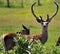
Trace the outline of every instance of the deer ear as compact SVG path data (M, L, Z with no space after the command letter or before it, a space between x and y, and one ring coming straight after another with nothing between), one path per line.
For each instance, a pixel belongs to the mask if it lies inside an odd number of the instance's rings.
M22 23L22 27L26 30L29 29L24 25Z

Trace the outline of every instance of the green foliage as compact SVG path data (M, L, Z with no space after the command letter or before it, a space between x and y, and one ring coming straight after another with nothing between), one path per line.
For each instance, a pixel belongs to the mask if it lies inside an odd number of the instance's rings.
M60 0L58 0L57 1L60 5Z
M4 52L3 47L3 45L1 41L0 44L0 53L2 54Z
M3 3L3 1L1 0L0 1L1 6Z
M1 0L0 1L0 7L3 7L4 6L4 2Z
M35 54L60 54L60 46L52 46L48 47L44 45L41 44L40 41L38 41L32 42L32 39L31 39L28 41L26 41L26 37L19 37L17 40L16 45L13 49L13 50L8 51L8 54L30 54L28 53ZM3 50L1 46L2 46L0 43L0 54L3 54ZM28 46L29 46L29 47L28 48Z
M26 51L28 47L28 43L26 43L28 42L24 43L25 39L24 36L22 40L22 37L20 37L17 43L17 48L15 52L16 54L20 54L24 53L22 54L26 53Z

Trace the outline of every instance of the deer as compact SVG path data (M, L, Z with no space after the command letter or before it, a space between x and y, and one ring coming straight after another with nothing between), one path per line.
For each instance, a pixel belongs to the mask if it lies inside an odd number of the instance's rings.
M31 7L31 11L37 22L41 24L42 26L42 33L36 34L30 34L30 33L26 35L27 37L27 39L31 39L32 37L33 41L36 40L40 40L41 44L45 44L48 38L48 24L50 23L54 16L56 16L56 15L58 12L59 7L57 2L55 0L54 3L56 6L56 10L54 14L50 17L49 16L47 13L47 19L45 20L42 19L42 16L39 16L39 17L34 13L33 6L37 3L35 2L33 3ZM19 33L22 35L23 33L27 33L23 31ZM23 24L23 28L26 29L28 29L24 26Z
M14 46L16 46L16 42L19 41L17 40L17 36L19 36L20 33L21 33L21 36L20 36L21 37L22 35L25 35L25 34L28 35L30 33L30 29L25 26L25 27L22 25L24 29L21 30L17 32L14 33L15 32L5 33L5 34L1 35L0 40L2 40L4 46L4 49L5 49L5 53L7 53L8 50L12 50ZM26 27L26 28L25 28Z
M20 37L25 35L29 35L30 33L30 28L25 26L23 23L22 26L23 29L15 33L20 34Z
M16 44L17 39L16 38L17 34L16 36L16 33L10 32L12 33L8 33L1 35L0 40L2 40L2 41L4 48L5 54L7 54L7 51L13 49L13 48Z
M29 39L33 38L33 42L35 40L40 40L41 44L45 44L48 38L48 25L51 21L52 19L58 12L59 7L57 2L55 0L54 3L56 6L56 11L50 18L48 14L47 13L47 18L45 22L42 18L42 16L38 16L40 17L36 16L35 12L34 14L33 6L37 3L35 2L33 3L31 7L31 10L33 15L36 19L38 23L41 23L42 27L42 33L40 34L29 34L31 33L27 34L26 35L26 30L25 32L23 31L20 32L21 35L23 35L23 32L27 37L27 39ZM28 30L27 29L24 25L22 25L24 29Z
M60 46L60 37L58 37L58 39L56 43L56 46Z
M58 3L54 0L54 4L56 5L56 9L55 13L51 16L49 17L48 13L47 15L47 19L45 20L42 19L42 16L39 16L39 17L34 13L33 6L37 3L35 2L33 3L31 7L31 11L37 22L41 24L42 26L42 33L41 34L37 34L29 35L27 36L33 37L35 39L39 39L42 44L45 44L46 40L47 42L48 36L48 24L50 23L54 16L56 16L56 15L58 12L59 7Z

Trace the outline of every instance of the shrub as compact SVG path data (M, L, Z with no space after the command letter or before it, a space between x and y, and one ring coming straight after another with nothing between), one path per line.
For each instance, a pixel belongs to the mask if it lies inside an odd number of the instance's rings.
M35 54L60 54L60 46L56 47L58 46L52 46L48 47L44 45L41 44L40 41L38 41L32 42L32 39L31 39L28 41L26 41L26 37L19 37L17 43L16 41L16 45L13 49L13 50L8 51L9 54L30 54L28 53ZM0 43L0 54L3 54L3 50L4 51L2 47L4 46Z

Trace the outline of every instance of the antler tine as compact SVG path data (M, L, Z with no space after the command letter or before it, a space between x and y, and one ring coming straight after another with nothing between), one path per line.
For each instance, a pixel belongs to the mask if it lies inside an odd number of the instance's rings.
M37 2L34 2L31 7L31 9L32 13L38 22L39 22L43 21L41 19L43 18L41 16L39 17L38 18L34 12L33 7L36 3Z
M47 13L47 20L45 21L49 21L49 15Z
M57 2L54 0L54 4L56 5L56 11L50 18L49 16L49 21L51 21L51 20L58 12L59 7Z

